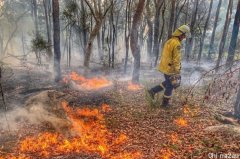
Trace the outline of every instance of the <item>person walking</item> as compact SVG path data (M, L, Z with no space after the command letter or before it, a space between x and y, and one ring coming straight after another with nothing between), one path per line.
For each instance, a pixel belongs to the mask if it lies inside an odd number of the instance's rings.
M164 91L163 99L162 102L162 106L169 106L169 101L171 98L173 89L175 89L180 86L181 78L180 72L181 70L181 44L182 40L186 38L190 33L190 27L186 25L182 25L174 31L171 38L165 43L162 52L160 62L157 70L164 74L165 81L160 84L148 90L148 92L151 98L154 99L155 94L159 92Z

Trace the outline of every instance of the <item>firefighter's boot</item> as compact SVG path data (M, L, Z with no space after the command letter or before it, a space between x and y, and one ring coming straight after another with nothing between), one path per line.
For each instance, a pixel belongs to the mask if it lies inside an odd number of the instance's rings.
M169 104L170 98L163 97L162 104L161 106L163 107L167 107L171 105Z
M153 100L155 95L155 94L163 90L163 87L159 85L158 85L154 87L149 90L148 91L149 95Z

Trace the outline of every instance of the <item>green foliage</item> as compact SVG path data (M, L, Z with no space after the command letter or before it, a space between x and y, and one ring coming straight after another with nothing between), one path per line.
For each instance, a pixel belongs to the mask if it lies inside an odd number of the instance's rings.
M37 36L33 39L31 40L32 50L43 51L43 50L47 50L48 48L47 41L40 35L38 36Z
M78 11L78 7L79 8L77 3L75 1L71 0L66 2L66 6L63 12L64 19L65 18L69 20L72 20L74 16L74 13L75 15Z

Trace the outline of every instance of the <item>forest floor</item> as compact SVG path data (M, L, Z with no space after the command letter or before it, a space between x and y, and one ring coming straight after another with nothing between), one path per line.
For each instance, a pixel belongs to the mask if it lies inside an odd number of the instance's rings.
M0 158L21 158L79 158L79 154L70 153L66 154L56 153L46 156L40 153L36 154L32 152L22 152L18 146L26 137L48 131L53 132L49 129L49 125L43 124L33 124L27 120L21 120L16 117L20 114L14 116L13 112L16 107L24 108L28 99L38 94L46 91L53 94L57 92L63 94L50 100L65 101L74 109L86 107L90 109L96 108L100 108L102 104L108 104L111 110L103 114L104 116L104 127L115 136L125 134L127 138L125 142L118 145L116 150L111 150L111 153L135 152L139 155L120 155L116 158L168 159L187 159L191 158L202 159L213 158L215 154L219 159L221 154L236 155L231 157L240 158L240 135L234 132L218 131L208 131L207 127L223 125L215 119L214 114L221 113L232 108L231 103L223 105L216 105L212 103L207 103L199 102L198 95L192 97L188 103L183 103L190 86L184 86L176 90L171 103L173 105L167 108L160 107L161 99L161 94L157 96L153 102L146 93L145 88L156 84L157 79L143 81L144 85L139 89L133 90L128 90L128 81L115 81L112 86L102 90L94 91L88 91L78 90L63 83L57 85L51 81L51 73L45 71L31 70L27 72L23 69L14 69L11 71L6 71L6 74L15 74L10 76L3 83L4 90L7 105L9 110L6 112L11 131L0 126ZM91 156L88 152L83 158L114 158L114 156L95 153ZM6 125L6 119L4 116L4 110L2 107L1 120L1 125ZM11 127L13 121L18 128L14 131Z

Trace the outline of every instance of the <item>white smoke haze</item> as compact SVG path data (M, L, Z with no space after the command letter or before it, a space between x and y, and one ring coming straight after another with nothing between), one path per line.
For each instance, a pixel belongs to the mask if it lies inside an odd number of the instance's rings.
M24 106L16 106L16 108L10 111L6 112L1 112L0 117L0 130L7 131L10 127L10 131L16 131L22 128L23 124L23 123L39 125L46 123L50 124L54 129L58 131L62 131L61 129L68 127L70 124L67 119L66 117L60 101L56 101L55 97L48 96L52 93L54 92L51 91L44 91L34 96L31 96L26 102Z

